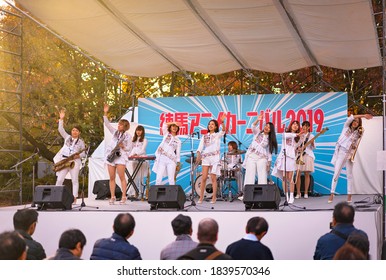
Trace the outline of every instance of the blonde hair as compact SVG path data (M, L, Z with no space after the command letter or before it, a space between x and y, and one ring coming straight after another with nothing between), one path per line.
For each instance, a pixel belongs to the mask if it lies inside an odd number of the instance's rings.
M120 119L122 120L119 120L118 124L124 125L123 126L124 130L126 131L130 129L130 125L129 121L125 119Z

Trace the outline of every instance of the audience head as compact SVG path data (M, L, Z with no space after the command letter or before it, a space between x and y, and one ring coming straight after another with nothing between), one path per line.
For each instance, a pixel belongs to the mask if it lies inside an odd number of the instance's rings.
M335 224L353 224L354 220L355 211L353 207L354 206L352 206L346 202L339 202L335 207L333 213L333 222L335 222Z
M259 240L267 233L269 227L267 222L264 218L260 217L253 217L247 221L246 232L249 233L253 234L257 236Z
M219 227L217 222L213 219L209 218L204 218L206 219L201 220L198 226L198 230L197 237L201 244L202 243L206 243L215 244L217 240Z
M25 260L27 256L27 247L26 243L24 239L18 232L14 231L7 231L0 234L0 260Z
M348 237L346 243L347 243L353 246L361 251L368 260L369 258L369 252L370 246L369 241L367 236L359 232L352 232Z
M32 209L20 209L22 210L17 210L13 217L13 221L14 229L26 232L31 235L34 233L36 225L38 218L38 213L36 210Z
M186 234L191 235L192 233L192 222L191 217L180 214L174 218L171 223L173 229L174 235L178 236L179 235Z
M84 247L86 243L86 239L85 235L79 230L77 229L71 229L63 232L59 240L59 248L64 248L69 250L75 255L79 257L81 256Z
M363 253L362 251L348 243L345 243L344 245L337 250L334 256L333 260L365 260L367 259Z
M135 226L135 220L133 216L131 214L127 213L121 213L119 214L118 214L114 221L113 229L115 233L124 238L127 239L133 234Z

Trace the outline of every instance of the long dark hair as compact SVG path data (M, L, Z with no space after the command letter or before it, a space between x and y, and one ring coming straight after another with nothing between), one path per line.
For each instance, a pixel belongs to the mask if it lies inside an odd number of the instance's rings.
M353 130L352 126L352 123L357 119L358 121L358 125L354 130L357 130L361 125L362 127L362 119L361 118L354 118L352 122L351 122L349 126L351 130L352 128Z
M278 150L278 146L276 136L274 124L271 122L266 123L269 125L270 129L270 131L268 135L269 145L269 150L271 154L275 153L276 154Z
M214 122L216 127L214 131L217 133L218 131L219 133L219 124L217 120L213 119L209 121L207 129L209 133L209 124L210 122Z
M139 142L143 142L145 137L145 130L143 126L142 125L138 125L135 130L135 131L132 142L136 142L138 138L138 137L136 133L136 131L142 131L142 133L140 137Z

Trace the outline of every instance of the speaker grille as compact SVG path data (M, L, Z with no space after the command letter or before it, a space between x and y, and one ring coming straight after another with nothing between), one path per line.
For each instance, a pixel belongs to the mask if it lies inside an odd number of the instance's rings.
M278 209L281 200L279 188L274 184L272 185L269 184L265 185L245 185L245 191L243 201L245 205L245 210L256 209Z
M154 186L150 186L149 193L148 202L151 206L150 210L155 210L159 208L174 208L178 210L182 210L186 201L186 196L181 186L179 185L156 185Z

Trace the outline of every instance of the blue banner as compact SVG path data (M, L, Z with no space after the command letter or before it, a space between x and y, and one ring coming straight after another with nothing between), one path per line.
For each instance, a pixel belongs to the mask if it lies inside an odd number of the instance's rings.
M221 153L227 153L227 142L232 141L238 142L240 150L246 150L251 142L253 135L250 127L262 111L264 115L264 123L269 121L274 123L280 152L282 135L285 129L293 120L297 120L301 123L306 120L311 123L312 133L315 135L327 126L329 130L317 138L315 152L315 171L312 175L314 179L314 192L322 194L328 194L333 176L333 166L330 162L334 151L335 144L341 132L347 116L347 94L343 92L331 92L326 93L276 94L252 95L218 96L177 97L167 98L141 98L138 102L138 115L139 121L145 128L148 141L147 154L153 156L162 139L161 128L164 122L176 121L181 123L179 135L182 142L181 158L182 168L177 177L176 184L181 185L186 192L190 191L194 181L190 183L190 164L186 161L192 153L195 153L199 143L198 136L206 133L207 125L211 119L219 119L224 112L228 115L226 120L227 136L221 147ZM344 172L338 182L336 193L346 193L347 182ZM151 175L151 184L155 183L155 174ZM273 178L274 182L281 186L280 180ZM272 166L277 158L274 154ZM165 184L168 179L164 178Z

